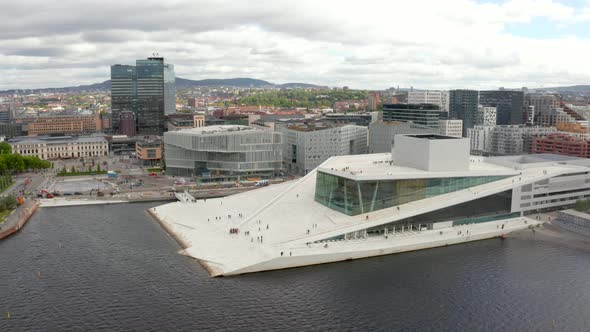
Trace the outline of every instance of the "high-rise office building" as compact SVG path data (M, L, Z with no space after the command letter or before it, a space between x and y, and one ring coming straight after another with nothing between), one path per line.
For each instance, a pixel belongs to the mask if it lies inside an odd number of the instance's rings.
M175 81L173 65L164 63L164 57L152 57L135 61L137 66L121 65L111 65L111 74L112 122L114 131L120 132L121 112L132 111L135 115L136 127L139 134L150 134L161 135L164 131L164 114L175 112Z
M529 93L525 95L524 103L526 107L534 106L534 113L539 113L551 111L553 109L560 107L559 99L554 95L550 94L536 93Z
M121 112L130 112L137 113L137 91L136 68L135 66L117 64L112 66L111 67L111 115L112 127L115 132L120 133Z
M478 91L474 90L468 90L461 89L457 90L453 90L449 91L449 118L463 120L463 136L467 135L467 129L474 128L476 116L478 109Z
M164 64L164 95L165 103L164 107L165 109L165 114L171 114L176 113L176 94L175 79L174 64Z
M390 121L409 122L426 126L438 129L440 119L447 119L447 113L441 111L439 105L429 104L385 104L383 107L383 121Z
M479 103L484 106L492 107L496 107L497 113L497 125L511 125L524 123L524 91L496 90L491 91L480 91L480 98Z

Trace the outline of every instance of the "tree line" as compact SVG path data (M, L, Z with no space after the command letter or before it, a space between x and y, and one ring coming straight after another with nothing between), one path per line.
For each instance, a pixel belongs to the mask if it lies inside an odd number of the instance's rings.
M12 153L12 148L10 144L6 142L0 142L0 174L10 174L24 171L25 170L29 170L46 169L51 168L52 165L49 161L43 160L35 156L23 156L16 153Z
M293 107L316 108L329 108L333 107L334 103L338 101L351 100L363 100L367 98L367 92L360 90L316 90L310 91L293 89L295 90L278 90L259 92L239 99L233 102L233 105L266 106L292 108ZM224 106L232 106L228 104Z

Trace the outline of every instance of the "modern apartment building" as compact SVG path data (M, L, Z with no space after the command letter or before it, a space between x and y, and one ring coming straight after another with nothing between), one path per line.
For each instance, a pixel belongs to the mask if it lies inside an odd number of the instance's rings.
M489 126L477 125L472 128L467 129L467 136L470 140L470 148L471 154L476 155L487 155L491 154L492 146L492 133L495 126Z
M285 170L294 174L307 174L329 158L335 156L347 155L366 154L368 147L368 128L354 125L334 126L318 124L294 124L296 125L280 126L276 129L283 134L283 155Z
M497 111L497 125L516 125L524 123L524 108L525 104L524 99L524 91L500 90L492 90L490 91L480 91L479 96L479 103L484 106L495 107Z
M549 111L553 109L558 108L560 104L559 100L556 95L539 93L527 93L524 97L524 104L526 108L530 106L534 107L534 112L536 113Z
M478 108L475 120L475 126L495 126L497 123L497 111L496 107L490 107L479 105Z
M463 120L463 136L466 136L468 128L473 128L475 124L476 116L478 108L478 91L474 90L453 90L449 91L449 119L458 119Z
M433 104L438 105L440 110L444 112L449 112L449 91L426 90L428 91L412 91L408 92L408 104Z
M555 126L572 124L578 121L582 121L587 122L579 114L570 112L566 112L564 108L558 108L560 107L549 110L535 111L534 124L542 126Z
M508 125L504 126L495 126L492 132L491 149L490 153L493 155L518 155L531 153L534 140L537 137L543 137L556 132L556 128L552 127L530 127L519 125Z
M28 135L33 136L55 134L72 134L93 133L102 130L102 122L98 113L97 114L87 115L67 115L45 116L41 116L28 123Z
M244 180L248 178L268 178L280 173L283 159L282 153L283 149L281 133L269 131L256 130L248 126L230 125L210 126L172 131L164 133L164 140L165 160L168 174L178 176L190 176L200 177L202 181L227 181Z
M124 65L111 65L111 78L112 86L111 91L112 121L114 132L120 132L120 124L121 112L132 111L135 115L136 127L139 134L152 135L160 135L165 131L164 114L175 113L175 82L173 65L165 64L163 57L151 57L145 60L141 59L136 61L136 66Z
M14 152L26 156L36 156L42 159L48 160L57 159L65 159L85 157L96 157L107 156L109 151L109 146L105 136L62 136L58 137L50 136L41 136L39 137L21 137L12 139L8 141L11 145Z
M447 113L441 111L439 105L429 104L384 104L383 109L383 121L388 121L409 122L434 128L438 128L440 119L446 119L448 115Z

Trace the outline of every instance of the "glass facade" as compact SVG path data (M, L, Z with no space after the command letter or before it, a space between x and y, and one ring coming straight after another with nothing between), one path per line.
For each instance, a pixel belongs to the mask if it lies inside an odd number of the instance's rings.
M491 195L474 200L415 216L367 229L367 236L376 235L386 233L390 233L401 230L403 225L405 229L420 229L423 227L431 228L432 223L448 221L452 221L454 226L467 224L480 223L519 217L520 212L511 213L512 190Z
M484 106L496 107L497 111L497 124L501 125L520 124L524 123L524 92L520 91L500 90L496 90L494 91L480 91L479 103Z
M383 121L390 122L394 121L405 122L409 122L426 126L438 129L439 123L439 119L447 119L447 112L441 111L439 105L429 104L385 104L383 107Z
M452 119L458 119L463 120L463 137L467 137L467 129L474 127L475 119L478 110L479 96L479 92L475 90L451 90L449 93L449 117Z
M148 135L160 135L164 132L165 110L172 114L175 110L175 84L174 67L170 64L164 64L164 59L159 57L152 57L145 60L136 60L136 66L116 65L111 66L111 78L112 86L111 90L112 102L112 127L115 132L121 132L121 113L132 111L135 115L135 122L137 133Z
M503 179L505 176L466 177L390 180L370 181L356 181L318 171L316 181L315 200L320 203L333 209L348 215L355 215L400 205L406 203L431 197Z
M138 134L157 135L161 135L164 131L164 111L164 63L163 58L149 58L146 60L136 60L137 82L137 98L138 102L137 115L137 128Z

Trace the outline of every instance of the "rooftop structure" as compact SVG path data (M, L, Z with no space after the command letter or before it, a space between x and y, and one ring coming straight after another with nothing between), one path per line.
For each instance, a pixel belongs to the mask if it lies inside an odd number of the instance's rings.
M379 153L390 152L395 143L395 136L401 134L434 134L440 132L437 129L423 125L405 122L398 122L396 121L388 122L379 121L369 124L369 153Z

